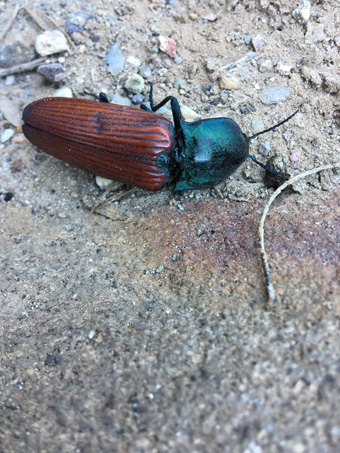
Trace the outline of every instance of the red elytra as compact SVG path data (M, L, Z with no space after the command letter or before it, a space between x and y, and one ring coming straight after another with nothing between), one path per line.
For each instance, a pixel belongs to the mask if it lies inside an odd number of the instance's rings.
M28 105L23 111L23 131L28 140L45 152L78 168L109 179L143 188L152 191L156 191L162 189L168 178L168 173L157 166L157 161L160 155L169 153L173 146L173 128L171 122L157 114L129 107L83 99L63 98L55 98L51 97L38 100Z

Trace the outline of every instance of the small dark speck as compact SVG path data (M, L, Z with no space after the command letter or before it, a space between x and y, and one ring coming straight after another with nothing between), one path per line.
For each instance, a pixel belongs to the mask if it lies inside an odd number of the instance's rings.
M221 101L221 100L220 98L216 98L212 100L211 104L214 106L218 105Z
M90 34L90 39L94 42L98 42L100 41L100 37L97 35L93 33Z
M333 383L335 381L334 377L330 374L326 374L324 377L324 381L329 383Z
M7 202L8 202L13 198L14 194L12 192L8 192L6 193L5 193L4 197L4 201Z
M203 89L203 91L206 95L210 96L211 95L210 90L211 92L212 86L210 84L206 84Z
M50 354L46 357L45 361L45 365L47 366L54 367L58 365L59 361L58 357Z

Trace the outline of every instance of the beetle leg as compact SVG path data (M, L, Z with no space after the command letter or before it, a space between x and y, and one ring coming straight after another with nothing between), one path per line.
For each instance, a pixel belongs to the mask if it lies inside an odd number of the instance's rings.
M254 156L249 154L249 158L250 158L257 164L264 169L272 174L273 174L277 176L287 177L287 178L291 175L285 174L287 173L278 172L263 164L257 160Z
M180 107L178 101L175 97L171 96L169 96L165 98L165 99L155 106L152 107L152 111L155 112L168 102L172 103L171 104L171 107L176 134L178 137L182 137L183 133L182 128L182 117Z
M99 97L99 102L107 103L111 103L110 102L108 98L106 93L102 92L100 92Z
M109 103L109 100L106 94L102 92L99 93L99 95L97 95L93 93L88 92L84 90L84 94L91 96L98 100L100 102Z
M180 149L183 149L184 145L184 141L182 125L182 119L181 110L177 99L173 96L169 96L164 99L158 104L155 107L153 100L153 85L154 84L150 83L150 93L149 97L150 101L150 109L143 104L139 107L144 110L152 112L155 112L165 105L167 102L171 102L171 107L175 129L176 136L178 140Z
M151 112L153 111L144 104L142 104L141 103L140 108L145 111Z
M180 159L185 146L185 142L183 132L182 123L182 119L181 110L177 99L173 96L169 96L164 99L160 103L155 106L153 99L153 85L150 81L150 92L149 96L150 108L143 104L139 107L143 110L151 112L155 112L165 105L167 102L171 102L171 108L173 117L175 133L177 141L177 150L175 160L178 163Z

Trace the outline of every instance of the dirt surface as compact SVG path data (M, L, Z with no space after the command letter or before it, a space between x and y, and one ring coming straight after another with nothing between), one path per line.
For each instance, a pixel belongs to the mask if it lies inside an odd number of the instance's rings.
M171 94L201 117L224 116L232 117L249 136L280 121L299 107L300 111L288 124L251 142L251 151L258 159L292 175L323 165L339 162L340 76L340 9L337 1L313 1L307 22L295 11L299 1L164 1L71 2L63 1L37 4L39 11L49 16L62 31L68 30L74 48L49 57L48 62L59 62L64 71L58 83L47 82L36 70L19 72L0 78L1 133L10 128L15 132L11 139L0 144L0 242L1 258L0 303L0 452L338 452L340 443L339 292L340 271L339 236L339 173L336 169L303 178L275 201L266 223L266 243L277 301L267 305L257 231L263 207L274 189L265 182L264 171L249 159L234 175L214 189L174 195L169 188L154 194L138 189L124 196L127 186L115 188L116 201L91 213L91 207L106 199L92 176L40 152L24 138L18 126L23 108L33 100L54 94L59 87L71 88L74 96L82 96L83 90L118 95L131 104L132 95L123 88L130 75L143 72L145 85L142 93L147 101L149 79L154 82L156 102ZM0 44L0 72L37 58L35 36L41 33L33 9L20 11ZM114 42L120 49L126 66L114 77L104 63ZM159 51L160 35L176 40L177 59ZM276 87L287 91L281 102L269 104L264 98L267 89ZM9 18L17 2L0 2L1 19ZM194 112L184 113L192 120Z

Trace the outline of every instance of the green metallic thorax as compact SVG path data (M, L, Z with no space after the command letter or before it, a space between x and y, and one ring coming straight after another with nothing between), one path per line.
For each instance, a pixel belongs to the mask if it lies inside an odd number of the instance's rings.
M182 121L184 139L184 147L181 151L178 164L178 175L174 191L209 188L216 185L224 180L238 168L249 155L249 142L239 127L233 120L226 118L215 118L189 123Z

